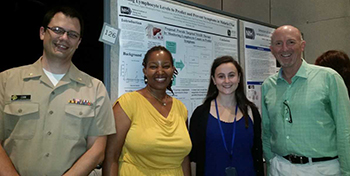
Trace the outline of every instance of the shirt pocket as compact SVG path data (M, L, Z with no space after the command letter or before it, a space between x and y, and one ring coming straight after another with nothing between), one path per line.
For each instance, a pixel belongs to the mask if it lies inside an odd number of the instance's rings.
M77 140L81 138L86 138L88 133L89 128L92 122L95 112L94 113L94 108L91 106L83 105L69 104L65 106L66 119L65 120L64 130L63 134L65 138L75 140Z
M10 138L17 139L32 139L35 134L38 118L39 120L39 104L30 102L26 103L19 103L16 102L5 105L4 109L5 125L5 138L12 137Z

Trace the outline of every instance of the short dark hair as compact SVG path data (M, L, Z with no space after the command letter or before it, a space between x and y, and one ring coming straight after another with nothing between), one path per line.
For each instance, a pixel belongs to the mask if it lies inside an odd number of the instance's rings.
M72 18L78 18L80 25L80 38L84 37L83 36L84 26L84 22L82 17L80 13L73 8L68 6L57 6L47 11L47 12L44 16L43 20L42 25L45 29L46 30L53 17L58 13L61 12L65 15Z
M315 62L315 65L321 65L319 66L329 67L333 69L339 73L343 79L347 87L349 96L350 98L350 61L349 57L345 52L336 50L331 50L327 51L317 58Z
M172 55L169 50L168 51L165 47L161 46L155 46L153 47L147 51L147 52L144 57L142 64L145 69L147 66L148 61L149 57L150 54L155 51L163 51L167 53L170 57L171 59L171 63L173 67L174 65L174 61ZM171 87L172 86L172 82L170 82L170 83L167 87L168 90L172 92L173 95L174 93ZM175 67L173 75L174 79L178 73L177 69ZM144 76L144 79L146 79L146 76Z
M204 103L208 103L210 102L217 97L219 92L212 78L213 77L215 77L215 72L216 68L220 66L221 64L230 63L234 63L232 64L236 67L240 80L240 81L237 88L235 92L236 101L238 104L239 108L243 114L245 121L245 125L247 129L249 125L248 116L248 109L247 111L248 106L256 108L255 104L248 100L244 92L244 87L243 70L239 63L230 56L222 56L217 58L216 58L213 63L211 69L210 78L210 82L207 93Z

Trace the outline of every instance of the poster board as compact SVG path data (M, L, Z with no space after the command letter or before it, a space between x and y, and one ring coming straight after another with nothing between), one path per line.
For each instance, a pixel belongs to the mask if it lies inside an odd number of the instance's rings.
M111 98L114 102L118 97L127 92L138 90L145 87L142 69L142 61L147 50L152 47L157 45L161 45L165 47L171 52L174 59L174 64L179 73L174 81L172 88L175 91L173 96L183 102L187 108L190 116L195 108L203 102L209 85L211 64L215 58L224 55L230 55L238 59L238 19L210 11L200 8L175 1L159 0L116 0L116 3L111 2L115 7L111 8L111 15L115 12L114 17L111 17L112 25L116 26L119 30L118 45L111 48L111 80Z
M195 108L203 102L209 83L210 66L215 58L224 55L230 55L237 59L244 70L244 79L247 97L261 109L261 84L268 76L275 73L279 69L276 65L276 61L270 52L269 46L271 34L277 26L275 26L206 7L183 0L105 0L107 22L120 32L115 45L105 45L105 82L113 103L124 93L140 89L145 87L142 70L142 62L144 55L149 48L156 45L162 45L169 49L175 60L174 64L179 73L174 82L173 89L175 94L173 97L177 98L187 106L190 117Z
M241 64L245 71L246 94L247 98L251 101L261 110L261 86L264 80L270 76L278 71L277 62L270 50L271 36L276 27L264 25L256 23L240 20L240 38L242 39L240 43L241 53Z

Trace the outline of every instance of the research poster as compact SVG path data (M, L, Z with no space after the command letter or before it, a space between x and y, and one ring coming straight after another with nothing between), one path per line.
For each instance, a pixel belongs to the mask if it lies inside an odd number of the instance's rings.
M247 98L254 103L261 109L261 86L264 80L268 77L276 72L276 61L269 48L271 41L271 36L274 30L274 28L261 25L254 23L243 21L244 39L244 46L245 64L246 90Z
M170 95L177 98L185 104L188 110L190 116L196 107L202 103L206 95L210 77L210 68L212 63L215 58L223 55L230 55L238 59L237 29L237 19L208 11L174 1L152 0L117 0L118 16L118 27L120 31L119 40L119 75L111 75L118 76L118 97L125 93L137 90L145 87L142 63L145 54L148 49L157 45L161 45L165 47L171 52L174 59L174 65L179 72L174 81L172 88L175 94L167 93Z

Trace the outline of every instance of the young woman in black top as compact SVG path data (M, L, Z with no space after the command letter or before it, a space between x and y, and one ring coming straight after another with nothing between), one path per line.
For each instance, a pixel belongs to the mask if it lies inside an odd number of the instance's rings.
M192 169L197 176L208 175L230 175L235 174L240 176L255 175L264 175L262 153L261 130L261 118L256 106L245 97L243 85L243 74L242 69L238 63L230 56L224 56L215 59L212 65L210 83L204 103L196 108L190 120L190 134L193 146L190 155Z

